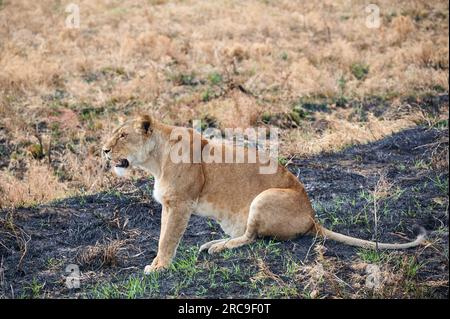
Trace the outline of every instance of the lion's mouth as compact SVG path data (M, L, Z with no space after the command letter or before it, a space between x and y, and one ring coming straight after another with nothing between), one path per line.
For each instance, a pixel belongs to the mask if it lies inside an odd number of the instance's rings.
M114 166L116 167L123 168L127 168L129 165L129 161L126 159L121 159L117 161Z

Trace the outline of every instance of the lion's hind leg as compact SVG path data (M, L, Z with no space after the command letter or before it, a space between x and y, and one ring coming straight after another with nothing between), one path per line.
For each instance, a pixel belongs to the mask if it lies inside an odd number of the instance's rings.
M256 240L256 238L269 236L278 239L289 239L308 232L313 226L313 212L306 194L303 189L287 189L273 188L264 191L254 198L250 206L246 229L243 235L224 241L211 244L207 251L210 253L216 253L228 249L236 248L250 243Z

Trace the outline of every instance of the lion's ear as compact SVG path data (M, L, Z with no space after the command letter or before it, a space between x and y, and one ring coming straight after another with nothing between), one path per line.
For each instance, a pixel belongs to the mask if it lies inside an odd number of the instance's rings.
M142 115L138 117L136 127L137 130L144 134L149 134L152 130L152 125L153 121L151 117L148 115Z

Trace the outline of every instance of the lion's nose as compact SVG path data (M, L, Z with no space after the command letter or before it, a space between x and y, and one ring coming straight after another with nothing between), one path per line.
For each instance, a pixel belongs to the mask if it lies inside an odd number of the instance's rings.
M105 149L104 147L103 151L106 155L107 154L112 150L110 149Z

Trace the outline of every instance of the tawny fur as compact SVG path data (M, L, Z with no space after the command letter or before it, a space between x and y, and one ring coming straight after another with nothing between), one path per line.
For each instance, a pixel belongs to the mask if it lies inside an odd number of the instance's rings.
M383 244L359 239L333 232L318 224L309 199L301 182L283 166L279 165L275 174L259 174L260 163L233 163L229 164L209 163L205 157L200 163L173 163L170 157L170 151L176 141L169 138L174 127L163 124L146 115L144 115L123 124L113 132L112 136L103 147L109 160L116 162L126 158L131 166L139 167L155 177L154 198L162 204L161 229L157 255L151 264L145 267L145 273L169 267L192 213L215 219L230 238L208 242L199 247L201 251L207 250L210 254L252 243L257 237L268 236L278 239L290 239L303 234L317 234L347 244L367 248L394 249L410 248L421 244L424 240L424 234L419 235L415 241L403 244ZM214 142L204 139L197 132L187 128L177 128L185 131L191 138L186 147L193 149L192 138L195 134L200 139L202 147Z

